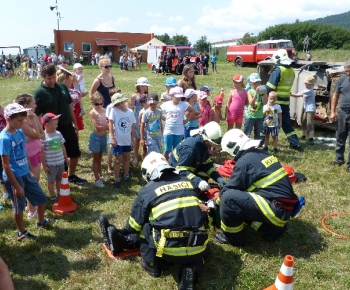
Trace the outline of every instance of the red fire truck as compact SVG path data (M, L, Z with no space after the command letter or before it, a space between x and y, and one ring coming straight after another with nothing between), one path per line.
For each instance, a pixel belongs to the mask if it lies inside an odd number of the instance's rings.
M279 49L287 49L288 55L292 60L294 57L295 51L293 43L291 40L279 39L281 40L268 40L259 42L255 44L247 45L244 44L240 45L232 45L228 46L226 58L228 62L234 62L236 66L242 67L245 64L256 64L261 61L269 59L272 57L273 53Z

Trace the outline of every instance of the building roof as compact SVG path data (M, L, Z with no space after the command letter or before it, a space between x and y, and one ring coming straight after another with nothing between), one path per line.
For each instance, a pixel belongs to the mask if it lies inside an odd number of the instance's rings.
M215 42L211 42L211 44L217 44L231 42L236 41L236 42L241 40L241 38L237 38L237 39L224 40Z
M120 46L121 44L118 39L110 39L100 38L96 38L95 40L97 45L100 46Z

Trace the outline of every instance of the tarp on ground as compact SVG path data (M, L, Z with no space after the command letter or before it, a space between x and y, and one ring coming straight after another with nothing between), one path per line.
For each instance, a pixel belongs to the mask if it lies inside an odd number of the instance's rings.
M166 44L156 38L154 38L152 39L146 43L140 46L133 48L130 49L130 51L134 53L139 52L147 52L149 47L157 48L166 45Z

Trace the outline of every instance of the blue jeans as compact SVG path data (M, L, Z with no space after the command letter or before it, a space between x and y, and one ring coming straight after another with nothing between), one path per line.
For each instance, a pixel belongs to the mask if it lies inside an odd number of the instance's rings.
M290 122L290 109L289 104L287 105L280 105L282 110L282 129L286 136L290 144L290 146L294 147L296 146L300 146L300 142L297 136L293 127Z
M263 118L245 118L244 129L244 135L245 133L248 137L250 136L253 129L254 126L254 139L259 140L261 139L260 134L262 130L263 122Z

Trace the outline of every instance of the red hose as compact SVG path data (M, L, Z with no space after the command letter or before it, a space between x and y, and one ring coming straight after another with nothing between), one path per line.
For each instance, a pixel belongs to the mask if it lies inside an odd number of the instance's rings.
M324 216L321 221L323 228L328 232L340 238L346 239L350 239L350 237L349 236L345 236L334 232L327 227L325 223L325 220L330 217L335 216L343 216L348 215L348 213L342 212L340 213L332 213Z

